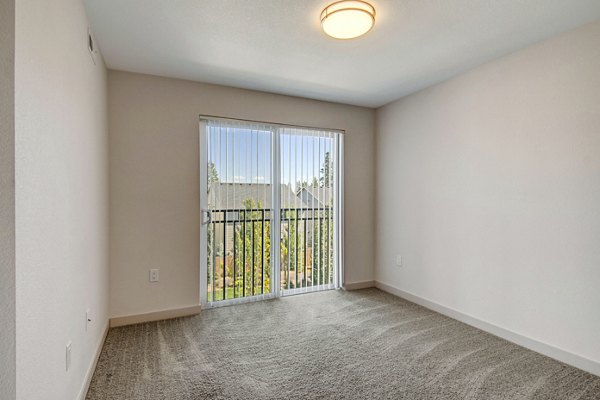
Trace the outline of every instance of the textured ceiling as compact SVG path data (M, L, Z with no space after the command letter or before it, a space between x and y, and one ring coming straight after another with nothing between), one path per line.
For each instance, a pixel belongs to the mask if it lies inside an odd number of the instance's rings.
M377 12L376 26L365 36L351 41L340 41L328 37L320 30L319 13L329 1L315 0L85 0L94 33L109 68L138 72L372 107L377 107L448 78L490 60L509 53L541 40L600 18L600 0L372 0Z

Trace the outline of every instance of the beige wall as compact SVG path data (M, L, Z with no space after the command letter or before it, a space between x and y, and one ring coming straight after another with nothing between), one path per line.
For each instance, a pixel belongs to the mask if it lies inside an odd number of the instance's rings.
M347 283L373 279L373 242L374 226L372 204L374 189L374 110L186 81L109 70L110 191L111 316L121 316L199 304L199 179L198 118L200 114L206 114L311 126L345 129L346 175L345 205L346 209L346 249L345 278ZM160 283L148 283L149 268L160 268Z
M14 18L14 0L3 0L0 4L0 150L0 319L1 323L0 334L0 399L10 400L15 398L15 224L15 204L14 161L14 47L15 43Z
M477 68L463 75L378 109L377 116L377 280L476 318L591 360L600 365L600 64L600 26L599 22L559 36ZM395 267L395 254L403 255L404 267Z
M87 49L87 20L81 0L30 0L18 2L16 10L15 124L16 128L16 235L17 398L25 400L56 400L75 399L80 393L107 323L108 293L108 149L106 103L106 71L100 58L99 65L94 65ZM72 365L70 371L65 370L65 351L68 341L72 342ZM88 307L92 313L92 322L86 332L85 313Z

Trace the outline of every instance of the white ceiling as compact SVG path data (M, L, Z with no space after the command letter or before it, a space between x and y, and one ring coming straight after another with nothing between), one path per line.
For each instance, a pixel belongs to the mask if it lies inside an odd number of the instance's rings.
M600 0L371 0L377 11L376 26L366 36L348 41L335 40L322 33L319 22L320 11L331 1L323 0L85 0L94 34L109 68L192 80L364 106L377 107L538 41L600 18Z

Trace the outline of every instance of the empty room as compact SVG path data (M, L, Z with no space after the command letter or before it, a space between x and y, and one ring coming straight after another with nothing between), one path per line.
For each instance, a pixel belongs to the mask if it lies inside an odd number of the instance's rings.
M417 400L600 400L600 0L1 0L0 11L0 400L398 399Z

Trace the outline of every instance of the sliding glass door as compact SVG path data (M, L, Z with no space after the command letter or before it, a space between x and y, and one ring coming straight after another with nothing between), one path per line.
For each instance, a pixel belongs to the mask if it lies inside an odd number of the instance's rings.
M299 293L336 288L340 285L341 245L341 166L342 136L338 131L325 130L207 117L200 120L201 250L201 299L204 306L215 306Z
M280 177L281 190L280 247L281 254L280 271L280 287L283 295L309 291L335 288L334 232L335 228L334 209L335 187L334 183L336 167L334 161L336 154L336 133L285 127L279 129Z

